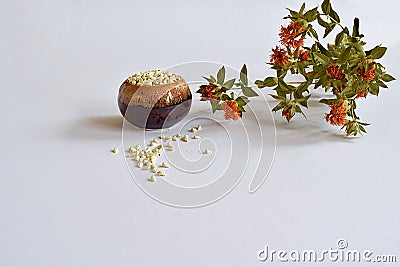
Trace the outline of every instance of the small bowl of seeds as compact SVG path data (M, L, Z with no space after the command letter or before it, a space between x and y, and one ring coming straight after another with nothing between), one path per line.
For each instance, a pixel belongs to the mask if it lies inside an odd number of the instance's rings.
M163 129L172 127L183 119L189 112L192 100L192 96L188 85L182 76L166 71L154 70L143 72L139 72L126 79L119 88L118 101L118 105L121 113L128 122L138 127L148 129Z

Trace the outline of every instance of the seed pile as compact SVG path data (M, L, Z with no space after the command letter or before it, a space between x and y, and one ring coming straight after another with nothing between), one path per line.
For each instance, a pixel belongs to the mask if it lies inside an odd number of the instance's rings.
M156 182L156 175L161 176L166 176L166 174L163 170L159 170L159 168L167 169L171 167L166 162L162 162L160 165L156 165L156 159L161 156L161 152L165 150L174 151L175 147L174 148L173 142L180 140L184 142L189 142L189 135L176 134L171 136L166 136L162 135L158 138L154 138L149 142L149 146L142 148L138 143L135 147L130 146L127 151L128 157L130 157L135 161L138 168L146 170L149 170L154 174L147 180L151 182ZM190 129L189 132L196 132L201 130L203 126L199 125L198 126ZM204 154L212 154L211 150L205 149ZM200 139L200 136L196 134L191 138L196 139Z
M127 79L129 83L140 86L145 85L161 85L170 84L178 81L182 79L183 78L179 75L171 73L172 72L157 70L151 70L149 71L143 72L139 72L131 76Z

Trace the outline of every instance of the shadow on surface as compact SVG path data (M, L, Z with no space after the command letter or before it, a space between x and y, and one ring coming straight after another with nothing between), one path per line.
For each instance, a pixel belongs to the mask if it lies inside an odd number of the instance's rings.
M75 123L69 130L68 134L73 137L77 138L94 139L116 138L120 138L121 136L123 121L123 117L119 115L108 115L104 116L89 117L83 118Z

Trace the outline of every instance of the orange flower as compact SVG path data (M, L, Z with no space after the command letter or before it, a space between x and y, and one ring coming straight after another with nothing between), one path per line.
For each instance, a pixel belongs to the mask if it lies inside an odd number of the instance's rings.
M327 67L326 70L328 73L331 79L336 80L343 80L345 76L343 72L339 68L338 66L334 65L333 66Z
M270 57L270 62L278 65L283 66L288 64L288 59L289 57L286 50L277 46L276 47L275 49L272 49L272 53L273 52Z
M212 92L212 91L216 86L212 84L207 85L202 91L201 94L202 99L200 100L208 100L214 98L214 96Z
M294 21L293 21L286 27L281 26L281 28L279 34L281 41L280 41L282 45L290 47L297 48L302 46L304 42L304 40L305 36L301 34L305 31L304 30L301 25Z
M343 100L336 104L334 104L334 103L330 105L331 110L329 114L326 114L326 118L325 116L326 121L330 123L332 125L341 126L345 124L346 120L347 107L344 104L344 100Z
M306 50L299 50L298 61L301 62L307 61L309 57L309 52Z
M366 89L361 90L358 94L357 94L355 98L357 99L362 97L366 98L366 97L368 90Z
M375 78L375 64L371 64L369 67L369 68L365 73L365 70L361 70L358 72L359 74L364 80L365 81L369 83L371 81Z
M289 108L287 109L283 109L282 112L282 116L286 118L288 122L290 121L292 117L291 114L291 109Z
M225 114L224 116L226 120L232 119L233 120L237 120L240 116L241 118L241 111L239 111L238 107L236 102L232 100L228 100L228 101L222 103L222 108L225 112Z

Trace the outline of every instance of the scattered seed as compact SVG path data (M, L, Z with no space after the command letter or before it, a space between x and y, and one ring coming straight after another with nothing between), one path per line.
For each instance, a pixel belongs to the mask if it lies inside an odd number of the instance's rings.
M157 138L154 138L153 141L155 144L159 144L159 142Z
M197 128L198 131L202 129L202 125L198 125Z
M112 151L114 154L118 153L118 147L114 147L112 150Z
M194 134L193 139L199 139L202 138L198 135L195 135Z
M175 136L173 136L172 139L173 141L177 141L178 138Z
M156 177L153 175L152 174L148 180L151 182L155 182L156 181Z
M193 127L193 128L190 129L190 132L196 132L197 130L197 129Z
M133 147L129 146L128 151L128 152L132 153L136 151L135 150Z
M156 173L160 176L166 176L166 174L161 170L160 170Z
M213 152L211 150L207 149L205 149L204 152L204 154L210 154Z
M188 135L185 135L182 137L182 141L187 142L188 142Z
M138 165L139 168L142 168L143 166L143 162L139 162Z
M179 133L175 135L177 138L181 138L181 133L180 135Z
M169 168L169 166L166 162L162 162L161 167L168 168Z

